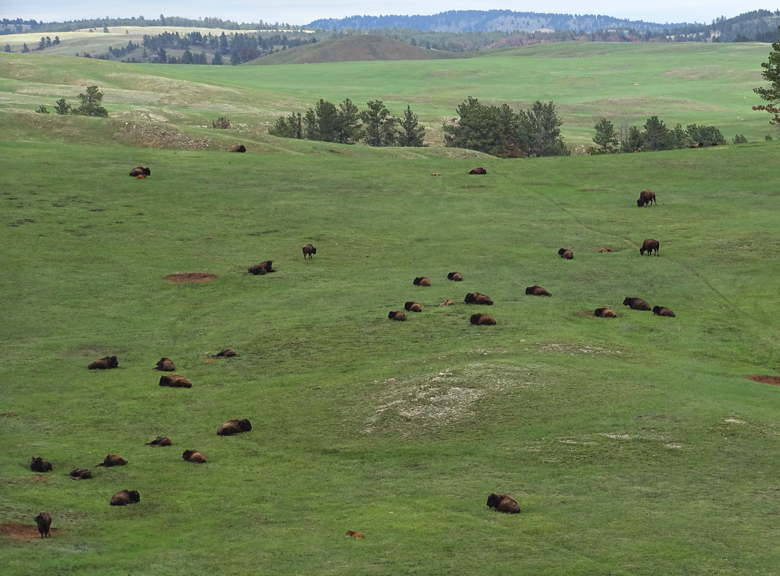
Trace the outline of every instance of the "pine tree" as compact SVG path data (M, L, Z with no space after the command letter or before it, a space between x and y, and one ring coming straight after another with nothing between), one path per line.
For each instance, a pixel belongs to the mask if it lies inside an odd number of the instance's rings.
M760 64L764 70L761 76L771 84L767 87L754 88L754 92L768 103L753 107L754 110L762 110L768 112L771 116L770 123L780 125L780 41L772 43L772 50L769 55L767 62Z
M558 118L553 101L545 103L536 100L531 109L520 113L521 123L529 139L528 155L533 157L566 155L568 151L560 133L561 120Z
M419 124L417 115L412 112L410 106L408 106L399 122L399 131L397 139L398 146L416 147L420 147L424 146L425 128Z
M71 110L71 106L66 102L63 97L55 102L55 112L60 115L70 114Z
M380 99L367 102L367 110L362 111L360 115L364 125L364 140L368 145L375 146L392 146L396 141L396 120Z
M652 116L647 119L643 128L642 139L642 150L647 150L651 151L672 149L672 140L670 132L663 121L656 116Z
M618 147L618 138L612 122L605 118L603 118L594 126L596 133L592 141L598 146L597 152L602 154L607 153L613 153L617 151Z
M361 136L360 113L357 106L347 97L339 106L337 121L337 141L346 144L352 144L358 141Z
M81 100L81 104L78 108L74 110L74 113L82 115L91 116L104 117L108 116L107 110L101 105L103 96L103 93L99 90L98 86L88 86L86 93L79 94L79 99Z
M306 139L319 140L332 142L337 141L338 135L338 110L333 103L320 99L314 108L307 109L304 119Z

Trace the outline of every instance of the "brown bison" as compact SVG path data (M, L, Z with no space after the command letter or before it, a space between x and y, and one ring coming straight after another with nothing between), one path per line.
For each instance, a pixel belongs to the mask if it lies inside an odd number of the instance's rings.
M512 514L520 513L521 511L519 505L515 499L508 495L491 493L488 497L487 502L488 507L500 512Z
M230 146L228 150L229 152L244 153L247 151L246 147L242 144L235 144Z
M612 251L612 249L607 247L603 247L598 250L599 253L611 253Z
M475 293L467 293L463 301L468 304L483 305L493 305L492 299L488 296L482 293L477 292Z
M157 363L155 369L159 371L176 371L175 365L171 359L167 357L162 357Z
M358 539L363 539L365 538L365 534L363 532L351 530L347 530L345 534L346 535L353 538Z
M51 463L41 457L31 457L30 469L31 471L38 472L42 473L52 471L53 467Z
M159 386L164 386L178 388L191 388L192 384L191 380L179 374L167 374L160 377Z
M452 300L450 299L446 299L440 303L440 306L451 306L455 304L456 303Z
M72 479L80 480L83 479L92 479L92 474L90 470L83 468L76 468L71 471L69 475Z
M656 195L653 191L648 189L640 192L640 196L637 200L637 206L640 207L648 206L652 204L656 204Z
M149 168L141 166L137 166L130 171L129 176L134 177L139 177L144 178L150 176L151 172Z
M640 249L640 255L644 255L646 251L651 256L654 251L657 257L659 254L660 242L654 239L645 239Z
M110 501L110 505L115 506L123 506L140 502L140 495L138 491L132 490L123 490L118 492L113 495Z
M228 348L229 349L224 349L219 352L214 357L223 358L233 357L237 356L237 352L235 350Z
M658 306L654 306L652 310L655 315L669 317L676 317L675 313L671 309L664 307Z
M388 318L392 320L400 321L404 321L406 320L406 316L405 312L401 311L390 311L388 314Z
M96 466L108 467L123 466L128 464L128 461L120 456L113 454L107 454L102 462Z
M525 293L526 295L543 296L552 296L547 290L540 286L535 285L526 288Z
M41 538L47 538L51 536L50 531L52 520L51 515L46 512L42 512L34 518Z
M119 364L116 356L107 356L97 360L93 362L88 365L88 369L93 370L100 370L117 368Z
M648 311L651 309L648 303L644 300L640 298L630 297L626 297L623 302L623 305L628 306L634 310Z
M404 303L404 308L406 311L417 312L421 312L423 308L422 304L412 301L408 301Z
M302 247L302 251L304 259L312 259L313 255L317 254L317 249L311 243L307 243Z
M159 436L151 441L146 443L146 445L153 446L172 446L172 441L170 437Z
M428 287L432 285L432 284L431 280L427 277L416 277L413 281L413 285L418 286L423 286Z
M463 281L463 277L461 273L457 272L451 272L447 274L447 279L449 280L458 282L459 281Z
M477 168L472 169L469 171L469 175L486 175L487 173L486 169L481 167L477 167Z
M496 320L492 317L486 314L480 313L476 313L471 315L470 320L471 325L496 325Z
M607 307L597 308L594 312L595 317L608 318L616 318L617 316L615 312L611 308Z
M565 259L570 260L574 258L573 251L569 249L564 248L560 248L558 252L558 254L561 258Z
M232 419L218 426L217 435L223 436L232 435L244 432L247 432L252 430L251 422L247 419Z
M269 261L264 261L249 267L248 272L255 275L264 275L275 271L272 267L272 260L267 260Z
M185 461L196 463L206 463L206 459L204 455L200 452L195 450L187 450L183 452L182 457Z

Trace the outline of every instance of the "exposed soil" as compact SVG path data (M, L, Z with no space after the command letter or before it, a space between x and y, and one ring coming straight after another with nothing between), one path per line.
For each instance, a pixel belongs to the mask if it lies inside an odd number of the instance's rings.
M767 384L780 386L780 376L758 375L746 375L746 377L754 381Z
M170 274L164 277L167 280L174 283L190 283L194 282L198 283L207 282L217 278L217 276L213 274L198 272L194 272L190 273L186 273Z
M18 540L39 539L40 535L36 525L28 525L15 522L6 522L4 523L0 523L0 536ZM51 530L51 537L55 537L57 529L53 528Z

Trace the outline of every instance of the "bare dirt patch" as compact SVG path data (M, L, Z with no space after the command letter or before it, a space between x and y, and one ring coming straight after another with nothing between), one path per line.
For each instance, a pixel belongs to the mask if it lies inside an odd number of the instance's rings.
M173 283L202 283L210 281L217 278L217 275L200 272L192 272L190 273L185 273L169 274L163 278Z
M16 522L5 522L0 524L0 536L18 540L38 539L40 536L36 525L28 525ZM51 532L53 538L58 529L52 528Z
M754 381L767 384L780 386L780 376L760 375L746 375L747 378Z

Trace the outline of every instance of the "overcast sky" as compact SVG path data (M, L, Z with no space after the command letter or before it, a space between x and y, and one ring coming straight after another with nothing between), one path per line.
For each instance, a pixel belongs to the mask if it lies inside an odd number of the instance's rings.
M628 2L624 0L604 0L587 3L573 0L548 0L544 2L527 2L499 0L430 0L424 4L409 0L387 0L383 2L371 2L356 0L181 0L136 0L132 2L105 0L0 0L0 18L33 18L39 20L59 20L101 17L135 16L156 17L160 14L193 17L209 16L242 21L288 22L294 24L305 24L317 18L341 17L359 14L428 14L457 9L483 10L494 9L509 9L517 11L527 11L608 15L617 17L660 22L673 22L686 21L709 22L722 14L728 17L759 8L774 10L780 9L780 0L756 0L746 4L732 0L656 0L652 2Z

